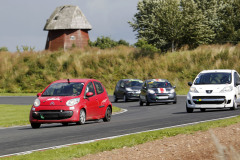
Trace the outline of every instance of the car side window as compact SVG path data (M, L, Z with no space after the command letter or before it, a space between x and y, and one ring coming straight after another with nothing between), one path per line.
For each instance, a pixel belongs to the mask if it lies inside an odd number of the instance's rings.
M123 89L125 86L124 81L121 81L120 85Z
M239 76L235 71L234 74L234 85L236 85L236 83L240 80Z
M118 89L120 86L120 82L122 81L118 81L117 85Z
M94 82L95 87L98 95L99 94L100 94L104 92L103 86L98 82Z
M92 92L94 96L95 94L95 90L92 82L89 82L87 86L86 87L85 92L85 96L88 92Z

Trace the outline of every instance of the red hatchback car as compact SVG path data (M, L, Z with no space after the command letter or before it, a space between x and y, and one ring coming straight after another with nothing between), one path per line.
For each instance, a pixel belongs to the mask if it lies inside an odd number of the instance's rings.
M33 105L30 112L30 121L32 128L38 128L44 123L61 123L64 125L68 125L68 123L72 123L83 124L88 120L92 120L103 119L104 122L107 122L111 120L112 110L112 105L109 99L106 91L102 84L98 81L94 79L69 79L65 80L59 80L52 83L41 93L38 93Z

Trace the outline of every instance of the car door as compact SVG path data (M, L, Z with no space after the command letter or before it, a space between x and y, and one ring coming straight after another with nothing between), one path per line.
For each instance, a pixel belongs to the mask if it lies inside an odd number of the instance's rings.
M142 86L141 90L140 97L142 101L146 101L147 91L147 82L146 80Z
M98 101L98 97L96 95L95 89L92 82L89 82L86 87L85 90L84 95L85 103L87 107L86 108L87 114L87 118L92 119L97 115L99 102ZM90 97L86 97L86 95L88 92L92 92L93 94L94 95Z
M120 92L120 86L121 80L119 80L115 88L115 94L117 98L119 98Z
M103 87L101 83L96 81L94 81L94 85L96 89L96 92L97 96L96 94L98 101L98 110L97 108L98 112L98 117L104 116L105 114L106 108L106 104L108 100L108 96Z

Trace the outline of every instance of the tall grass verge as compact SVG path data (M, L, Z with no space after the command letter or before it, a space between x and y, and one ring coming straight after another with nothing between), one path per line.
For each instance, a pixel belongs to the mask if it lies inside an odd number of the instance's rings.
M100 80L108 90L112 90L119 79L128 78L138 78L142 80L156 78L162 78L170 80L171 83L177 87L176 90L178 94L186 94L189 88L187 85L187 81L192 81L200 71L210 69L234 69L240 72L240 66L238 63L240 56L240 45L235 46L228 44L224 45L211 45L198 47L194 50L185 50L176 52L160 53L154 53L150 55L142 54L140 50L132 47L120 46L113 48L103 50L96 48L86 48L85 50L75 49L64 52L65 51L47 52L49 51L35 52L26 52L18 53L0 52L0 93L31 93L40 92L51 82L58 79L75 78L92 78Z

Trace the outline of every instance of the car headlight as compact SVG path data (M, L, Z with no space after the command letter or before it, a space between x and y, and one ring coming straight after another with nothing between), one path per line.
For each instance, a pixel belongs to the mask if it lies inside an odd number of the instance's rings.
M151 89L148 89L148 93L153 94L155 93L155 91Z
M189 92L198 93L197 89L195 87L191 87L189 91Z
M40 106L40 101L37 97L37 100L36 98L33 105L36 107Z
M175 89L172 89L168 92L170 93L174 93L175 91Z
M69 100L66 102L67 107L68 106L73 106L79 103L80 102L80 98L77 98Z
M221 93L230 92L234 89L233 88L232 86L226 86L228 87L224 87L220 92Z
M130 91L128 92L134 91L130 88L126 88L126 91Z
M137 91L135 92L139 94L142 92L139 90Z

